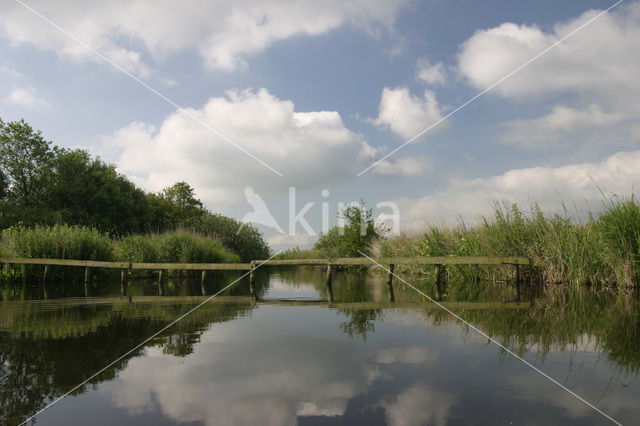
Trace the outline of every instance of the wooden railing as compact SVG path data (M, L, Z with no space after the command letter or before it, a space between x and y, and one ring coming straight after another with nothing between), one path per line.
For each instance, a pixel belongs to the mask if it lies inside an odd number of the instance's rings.
M388 271L387 286L389 290L390 301L394 300L393 288L392 283L395 265L435 265L436 298L441 299L441 278L443 265L515 265L514 281L518 300L520 295L519 265L533 266L533 261L527 257L507 256L490 257L486 256L449 256L447 257L405 257L365 258L302 259L280 260L276 259L262 260L255 260L249 263L159 263L115 262L84 260L36 258L0 258L0 264L13 264L44 265L42 280L46 298L46 290L44 286L49 266L84 267L85 294L88 294L89 268L100 268L119 269L121 273L121 294L126 295L125 284L126 272L130 270L152 270L159 271L158 278L160 296L164 293L162 282L163 271L170 270L194 270L201 271L201 282L203 294L205 293L204 286L207 271L249 271L250 290L253 296L254 270L259 267L272 266L326 266L327 270L326 280L327 296L329 300L333 302L332 279L332 266L365 266L388 265Z

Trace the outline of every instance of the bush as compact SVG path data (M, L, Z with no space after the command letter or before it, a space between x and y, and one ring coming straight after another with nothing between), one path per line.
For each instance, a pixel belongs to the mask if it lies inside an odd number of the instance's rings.
M370 251L370 246L373 241L380 237L383 231L375 225L371 209L367 209L362 200L359 205L353 206L349 206L340 213L340 217L346 221L345 226L341 227L336 226L332 228L325 233L321 234L313 249L327 257L361 257L362 253L366 253Z
M183 231L177 231L165 233L141 236L137 235L125 237L116 243L115 251L118 261L147 262L196 263L239 262L239 257L227 249L217 240L194 233Z
M27 228L23 226L16 226L3 230L2 237L3 252L10 256L19 257L91 260L112 260L113 256L112 241L107 234L88 227L61 225L47 226L36 226L32 228Z

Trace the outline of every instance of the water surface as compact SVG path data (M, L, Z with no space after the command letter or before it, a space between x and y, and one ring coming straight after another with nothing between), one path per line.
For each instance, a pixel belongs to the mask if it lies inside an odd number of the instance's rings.
M611 424L605 417L437 307L396 284L396 301L390 304L384 279L375 275L337 274L334 281L334 303L327 302L323 271L304 270L276 271L258 276L258 302L248 297L248 283L243 281L227 295L212 300L93 379L36 418L39 425L105 424L312 425L320 424L380 425L559 424ZM158 298L153 282L131 283L127 291L131 298L119 296L119 283L94 287L92 297L67 297L44 300L8 300L0 304L0 422L16 425L105 366L202 301L200 282L175 279ZM448 306L620 422L633 425L640 414L638 368L640 360L635 299L582 295L579 300L550 296L532 302L476 301L450 302ZM205 292L210 294L233 277L227 276L207 282Z

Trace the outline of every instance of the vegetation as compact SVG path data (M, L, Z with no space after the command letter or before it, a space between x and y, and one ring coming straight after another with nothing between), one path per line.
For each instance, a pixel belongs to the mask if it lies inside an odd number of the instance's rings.
M640 206L634 196L629 198L619 197L610 199L605 202L603 211L597 219L591 216L584 223L576 223L565 209L564 214L545 215L537 205L533 205L528 213L515 205L495 204L494 218L484 218L479 226L469 226L464 223L452 228L432 227L412 235L405 234L384 240L378 239L370 248L372 255L379 256L525 256L532 258L538 266L536 273L529 277L544 283L567 284L574 288L585 286L601 288L616 286L624 288L636 286L640 283L638 264L640 257L639 247L640 235ZM456 265L447 267L448 276L456 281L472 281L478 279L495 282L510 277L511 270L503 268ZM412 271L430 273L428 267L417 267Z
M591 215L583 222L577 222L565 207L563 214L544 214L535 203L528 212L515 205L495 203L493 217L484 217L478 225L470 226L463 222L453 227L431 226L420 232L383 238L381 230L376 228L370 212L361 205L348 209L343 214L348 223L344 228L335 227L323 234L311 250L290 250L281 254L280 258L354 257L363 252L374 257L469 256L524 256L532 258L537 266L534 270L523 271L529 283L544 284L566 284L573 288L585 286L599 288L631 288L640 284L640 205L635 196L625 197L618 196L606 200L598 218ZM446 274L451 281L473 283L480 281L492 283L511 282L513 269L508 266L451 265L446 267ZM399 266L396 272L408 272L428 276L433 276L433 266ZM451 291L475 292L474 287L470 284ZM363 236L359 230L367 229Z
M114 165L105 163L99 158L93 158L87 151L63 149L55 146L23 120L6 123L0 120L0 228L4 230L1 249L6 255L104 260L119 259L128 250L140 258L179 261L246 261L269 257L269 247L255 227L207 210L196 196L192 187L187 182L179 182L156 193L146 193L117 171ZM144 252L145 243L150 252Z

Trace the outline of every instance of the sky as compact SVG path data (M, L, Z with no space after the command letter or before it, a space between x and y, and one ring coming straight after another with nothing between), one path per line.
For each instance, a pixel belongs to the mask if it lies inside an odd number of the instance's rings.
M146 191L158 191L179 181L187 181L210 210L241 219L254 210L245 193L260 196L283 232L258 224L273 248L311 245L324 226L337 224L337 213L344 204L364 199L377 218L393 213L388 204L398 206L400 229L410 231L432 224L471 223L489 212L493 201L516 202L526 208L535 202L550 214L566 207L577 216L603 208L603 196L630 196L640 181L640 3L626 0L602 14L615 3L595 0L518 2L508 1L381 0L327 1L169 1L147 0L106 2L26 0L0 1L0 118L7 122L23 118L59 147L82 148L111 163Z

